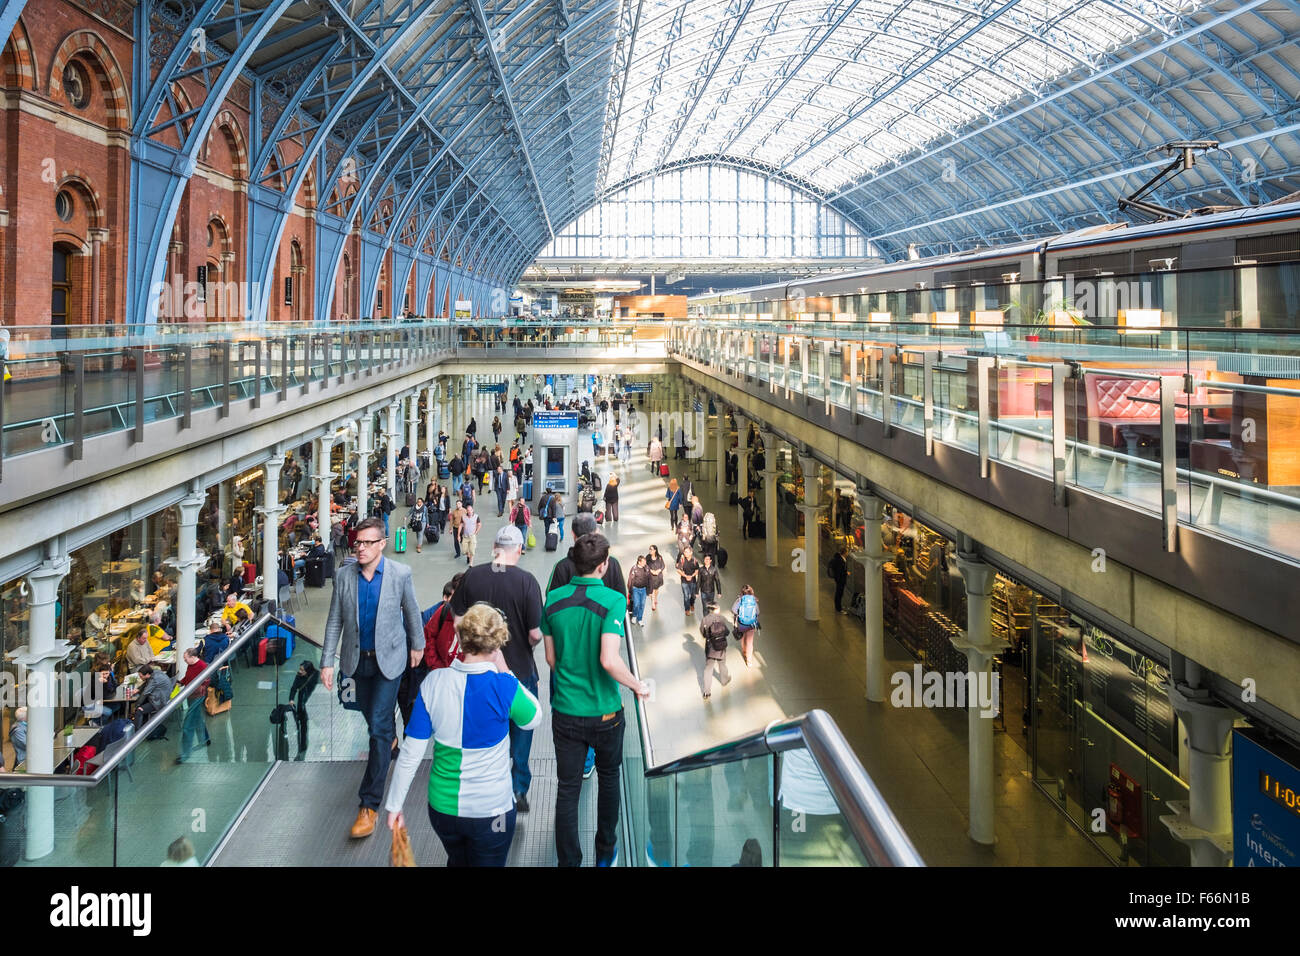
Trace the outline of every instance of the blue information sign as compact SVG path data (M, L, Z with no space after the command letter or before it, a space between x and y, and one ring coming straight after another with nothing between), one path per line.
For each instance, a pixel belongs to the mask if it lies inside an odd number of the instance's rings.
M652 392L653 384L648 382L632 382L625 384L624 391L630 393L647 393Z
M1238 867L1292 867L1300 865L1300 804L1300 753L1285 745L1270 742L1266 748L1255 731L1238 729L1233 732L1232 755L1234 865Z
M533 413L532 428L539 429L578 428L578 412L538 410Z
M506 383L479 383L477 386L477 393L493 393L502 394L507 391Z

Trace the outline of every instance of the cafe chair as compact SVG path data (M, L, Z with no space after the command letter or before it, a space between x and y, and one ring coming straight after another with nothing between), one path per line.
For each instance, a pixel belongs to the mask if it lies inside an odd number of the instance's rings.
M295 578L292 585L294 594L294 599L295 609L299 609L301 605L305 605L308 601L307 593L305 587L305 576L300 573Z
M113 757L120 751L126 749L133 735L127 734L112 743L85 761L84 767L87 774L93 774L107 761ZM134 761L134 753L127 756L118 766L126 774L128 779L134 782L131 766Z
M277 594L277 606L285 611L289 610L293 601L293 591L290 585L279 588Z

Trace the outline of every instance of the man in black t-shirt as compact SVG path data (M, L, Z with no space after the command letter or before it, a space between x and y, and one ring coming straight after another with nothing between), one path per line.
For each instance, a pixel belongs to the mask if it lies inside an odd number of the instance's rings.
M572 559L566 556L554 566L547 587L547 592L568 584L576 575L576 570ZM628 596L623 573L617 559L610 555L606 572L602 577L602 583L606 586ZM583 512L574 517L572 523L572 532L575 540L583 535L596 532L598 528L593 514Z
M523 547L523 536L514 525L505 525L497 533L494 541L492 563L469 567L449 603L457 622L474 603L483 602L499 610L506 617L510 638L501 650L507 665L516 678L536 697L538 692L538 676L533 649L543 638L540 624L542 609L541 590L535 578L517 566ZM512 782L517 812L528 812L527 792L531 783L531 775L528 764L533 734L532 730L521 730L512 723L510 727L510 749L512 761Z

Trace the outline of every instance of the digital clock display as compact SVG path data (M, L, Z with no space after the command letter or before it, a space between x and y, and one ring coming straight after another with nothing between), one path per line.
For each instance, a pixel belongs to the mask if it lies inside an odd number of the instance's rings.
M1300 792L1293 788L1282 784L1277 778L1264 771L1259 772L1259 788L1261 793L1293 814L1300 816Z

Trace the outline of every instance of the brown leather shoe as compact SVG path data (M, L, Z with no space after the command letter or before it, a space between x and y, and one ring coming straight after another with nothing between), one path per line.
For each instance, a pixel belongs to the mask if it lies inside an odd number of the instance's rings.
M359 812L350 832L351 839L369 837L376 829L377 811L362 807Z

